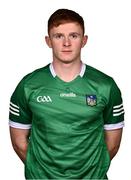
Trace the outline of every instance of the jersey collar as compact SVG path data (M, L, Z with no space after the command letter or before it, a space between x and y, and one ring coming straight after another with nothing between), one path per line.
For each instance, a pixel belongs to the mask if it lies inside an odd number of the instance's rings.
M80 77L83 77L86 69L86 64L82 63L81 69L80 74L79 72ZM56 75L52 62L49 66L50 71L53 77L54 77L55 79Z

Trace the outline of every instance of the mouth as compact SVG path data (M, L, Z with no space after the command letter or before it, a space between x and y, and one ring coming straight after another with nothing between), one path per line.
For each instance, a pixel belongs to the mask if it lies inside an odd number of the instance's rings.
M73 51L69 50L63 50L62 53L71 53Z

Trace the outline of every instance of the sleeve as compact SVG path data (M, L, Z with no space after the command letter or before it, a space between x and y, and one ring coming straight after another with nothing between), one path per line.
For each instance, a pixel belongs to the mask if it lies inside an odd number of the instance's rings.
M114 80L112 80L112 84L110 89L110 93L108 103L104 110L104 115L103 113L104 119L104 129L106 130L110 130L122 128L124 125L124 112L123 103L120 90Z
M32 114L28 104L28 98L26 94L28 94L25 92L24 79L22 79L20 83L19 83L11 97L10 101L9 116L9 126L16 128L23 129L29 129L31 128L31 124Z

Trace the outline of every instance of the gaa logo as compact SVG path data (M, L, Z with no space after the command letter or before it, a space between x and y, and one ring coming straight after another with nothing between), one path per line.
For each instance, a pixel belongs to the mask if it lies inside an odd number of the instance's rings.
M50 96L38 96L37 98L37 102L40 102L38 103L43 102L52 102L52 98L51 100Z

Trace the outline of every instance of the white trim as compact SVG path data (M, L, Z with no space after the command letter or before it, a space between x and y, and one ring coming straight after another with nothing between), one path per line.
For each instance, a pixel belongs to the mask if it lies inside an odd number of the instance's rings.
M11 102L10 101L10 105L11 105L16 108L19 109L19 107Z
M19 112L19 110L11 106L10 105L10 109L16 111L14 112Z
M52 62L49 66L50 71L53 77L56 77L56 75Z
M114 106L113 109L118 108L122 106L123 106L123 102L122 104Z
M105 124L104 127L105 130L110 130L119 129L124 127L124 121L122 121L122 122L114 124Z
M19 116L19 113L15 112L14 112L10 109L9 111L10 113L15 115L18 116Z
M81 70L79 75L82 77L83 77L86 69L86 64L82 63Z
M122 108L113 110L113 112L119 112L123 110L124 110L123 106Z
M82 78L84 74L86 69L86 64L82 63L81 68L81 69L79 74ZM49 66L50 71L53 77L56 77L56 75L53 65L53 64L52 62Z
M113 114L113 116L118 116L125 113L124 110L122 112Z
M25 124L14 122L10 120L9 121L9 126L14 128L23 129L31 129L31 124Z

